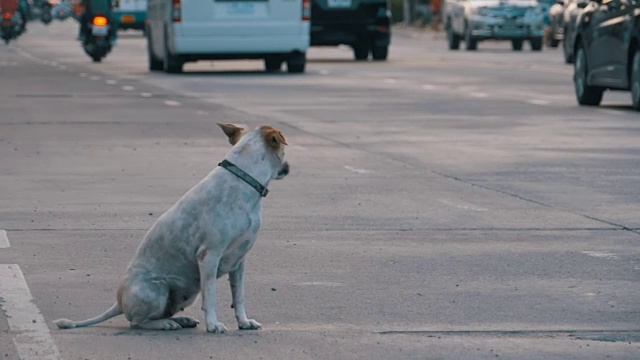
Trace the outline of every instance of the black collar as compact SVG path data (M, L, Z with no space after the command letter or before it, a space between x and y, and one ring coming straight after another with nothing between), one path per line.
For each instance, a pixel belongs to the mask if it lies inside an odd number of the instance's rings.
M262 197L266 197L269 191L268 189L255 179L248 174L232 163L225 159L217 165L227 170L254 188Z

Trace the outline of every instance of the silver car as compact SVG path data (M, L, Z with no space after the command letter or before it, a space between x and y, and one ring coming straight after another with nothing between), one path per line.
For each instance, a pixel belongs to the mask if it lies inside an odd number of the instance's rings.
M455 50L459 48L460 41L464 41L467 50L477 50L477 42L488 39L511 40L512 48L517 51L522 50L524 41L529 41L532 49L538 51L542 50L544 30L544 13L538 1L534 0L445 0L444 22L447 33L449 48Z

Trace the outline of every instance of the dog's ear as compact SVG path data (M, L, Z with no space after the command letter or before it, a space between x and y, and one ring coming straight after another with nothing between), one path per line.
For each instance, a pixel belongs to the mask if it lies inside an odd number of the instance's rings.
M227 123L225 124L221 123L217 123L228 137L230 145L235 145L239 140L242 136L243 131L244 129L235 125Z
M264 126L260 129L262 130L262 134L266 142L271 148L276 149L280 148L281 145L287 145L286 139L284 137L281 132L272 127L268 126Z

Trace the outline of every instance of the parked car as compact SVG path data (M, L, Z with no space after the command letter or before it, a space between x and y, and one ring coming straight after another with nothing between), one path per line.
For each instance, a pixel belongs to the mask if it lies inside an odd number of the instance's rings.
M577 34L576 27L579 21L579 18L585 8L589 2L589 0L570 0L563 14L563 38L562 42L563 46L563 55L565 63L569 64L573 63L573 54L576 35Z
M605 90L625 90L631 92L633 107L640 112L640 0L597 0L591 2L586 6L578 24L574 50L575 57L574 66L574 80L576 96L579 104L596 106L600 104Z
M547 46L554 48L558 47L563 38L564 32L563 22L564 16L564 12L570 0L560 0L550 7L549 12L549 23L546 30L545 37Z
M476 50L479 41L488 39L511 40L512 48L517 51L522 50L524 41L529 41L532 49L537 52L543 49L544 14L538 1L534 0L448 0L445 2L444 19L445 27L447 34L449 49L458 50L460 41L464 41L467 50Z
M335 46L343 44L353 47L355 60L368 60L370 53L373 60L387 60L391 36L391 13L389 9L387 0L312 0L312 9L310 41L311 46Z

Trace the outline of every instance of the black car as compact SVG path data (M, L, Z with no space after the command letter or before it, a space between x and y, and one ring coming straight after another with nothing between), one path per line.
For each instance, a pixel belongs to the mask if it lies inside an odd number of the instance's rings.
M310 43L314 46L335 46L344 44L352 47L354 51L355 60L367 60L370 53L373 60L387 60L391 34L391 14L386 0L312 0Z
M585 8L578 25L574 48L575 59L574 64L574 82L577 99L579 104L596 106L600 104L604 91L608 89L631 91L633 107L640 112L640 0L598 0L592 2Z

